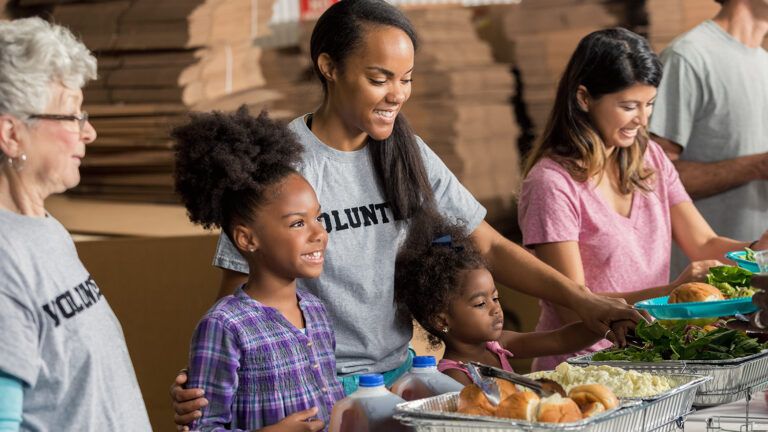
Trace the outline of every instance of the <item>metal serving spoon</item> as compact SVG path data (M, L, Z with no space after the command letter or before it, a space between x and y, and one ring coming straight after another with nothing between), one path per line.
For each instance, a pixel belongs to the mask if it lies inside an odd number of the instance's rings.
M485 395L491 404L497 407L501 401L500 390L497 382L493 378L481 375L473 362L465 364L471 379L481 390Z
M547 379L535 380L513 372L507 371L494 367L475 362L471 362L476 368L480 375L487 377L501 378L521 386L531 389L541 397L547 397L557 393L562 396L566 395L564 390L560 384L552 380Z

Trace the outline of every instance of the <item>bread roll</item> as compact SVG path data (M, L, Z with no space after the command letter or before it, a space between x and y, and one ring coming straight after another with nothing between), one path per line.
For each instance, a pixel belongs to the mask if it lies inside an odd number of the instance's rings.
M715 287L706 283L694 282L683 284L675 288L669 296L668 303L676 303L701 302L723 300L725 299L721 291Z
M593 416L606 411L606 410L602 403L598 402L594 402L583 406L579 406L582 413L582 418L586 419Z
M464 387L460 393L457 408L457 412L465 414L478 415L486 415L491 416L495 413L496 407L493 406L477 385L473 384Z
M572 387L568 395L577 405L585 418L607 410L615 408L619 405L619 401L613 392L607 387L601 384L589 384Z
M564 398L558 394L555 394L546 398L542 399L539 405L538 421L550 423L562 423L578 421L582 419L582 414L577 404L571 398Z
M528 391L524 391L513 394L502 401L498 406L495 414L499 417L532 421L537 420L538 407L540 399L535 393Z
M516 386L512 382L502 379L497 378L495 379L499 387L502 401L512 395L519 392Z
M479 387L475 383L464 387L460 393L458 402L457 411L464 414L481 415L493 415L496 411L496 407L492 405ZM508 381L500 379L495 379L499 387L501 401L518 392L514 384Z

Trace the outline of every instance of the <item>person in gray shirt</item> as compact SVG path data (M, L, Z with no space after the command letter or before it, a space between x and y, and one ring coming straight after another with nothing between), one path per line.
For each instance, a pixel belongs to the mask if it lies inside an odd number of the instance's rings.
M754 242L768 227L768 52L761 47L768 32L768 0L720 0L723 8L714 19L706 21L674 41L661 54L664 70L649 128L655 139L665 150L677 169L684 185L695 205L714 230L722 236ZM671 274L677 274L688 262L678 249L673 254ZM700 259L702 248L681 251L693 260Z
M310 49L313 65L325 93L323 104L313 113L296 118L288 125L306 149L300 171L315 189L324 212L320 218L330 236L324 259L324 272L317 280L298 281L300 286L323 300L336 334L337 374L347 393L353 392L362 373L382 373L388 385L410 368L408 343L412 336L412 322L396 310L394 302L394 265L397 252L409 228L409 220L425 208L434 208L452 220L462 220L477 247L492 268L494 278L509 287L574 309L595 333L620 341L626 321L643 319L623 301L596 295L541 262L527 251L503 237L484 221L486 212L430 148L414 134L400 111L410 95L417 40L414 28L402 12L384 0L359 0L335 2L318 20L311 37ZM248 268L240 250L236 249L225 235L221 237L214 264L223 269L222 294L228 294L247 279ZM198 389L182 389L187 377L180 373L171 391L178 425L184 427L207 402ZM433 116L445 115L437 110Z
M87 145L96 139L96 133L82 107L83 94L81 89L85 82L96 77L96 59L68 30L36 18L0 22L0 330L0 430L47 431L150 431L151 427L120 324L96 283L80 261L72 239L63 226L45 210L44 201L48 196L75 187L80 181L79 167Z

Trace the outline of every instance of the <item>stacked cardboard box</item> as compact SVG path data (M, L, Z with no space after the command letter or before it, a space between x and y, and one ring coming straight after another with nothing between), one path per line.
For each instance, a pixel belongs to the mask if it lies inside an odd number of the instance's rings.
M99 3L87 2L56 4L50 13L53 20L68 27L83 40L88 47L99 54L101 72L99 81L88 89L88 96L93 96L95 101L111 103L124 103L173 102L193 106L218 99L218 98L265 85L259 66L261 50L251 44L254 38L267 34L273 0L113 0Z
M471 9L459 6L411 9L406 11L419 33L421 45L416 57L412 96L403 110L415 130L442 159L461 181L489 210L489 219L508 220L512 197L519 184L519 161L516 143L519 133L510 101L513 88L513 79L508 66L494 61L490 46L478 37L473 26Z
M85 106L100 137L89 148L82 166L82 184L72 193L104 198L161 202L176 201L172 185L173 157L168 133L173 126L184 120L188 110L232 110L245 103L257 110L282 96L278 92L264 88L266 81L261 69L261 49L253 45L254 39L267 34L274 0L110 0L97 2L78 0L19 0L20 7L47 6L51 21L67 26L96 54L99 62L99 78L84 89Z
M649 39L653 47L657 52L661 52L673 39L691 29L700 23L715 16L721 7L714 0L646 0L649 24Z
M704 21L712 18L720 11L720 5L713 0L647 0L646 5L649 23L649 40L657 52L661 52L672 40L693 28ZM764 49L768 49L768 38L763 44Z
M623 6L619 3L602 0L538 0L534 2L523 2L518 6L509 7L504 10L504 33L508 41L507 50L497 48L497 52L502 58L512 62L519 68L522 84L522 97L526 110L532 121L535 135L539 135L544 127L552 107L558 82L570 57L581 39L588 34L597 30L622 24Z

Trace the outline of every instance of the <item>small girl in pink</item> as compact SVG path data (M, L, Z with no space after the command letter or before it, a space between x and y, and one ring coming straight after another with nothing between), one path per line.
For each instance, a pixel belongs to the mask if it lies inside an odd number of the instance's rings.
M519 219L525 245L534 250L537 257L572 279L603 295L623 298L629 303L666 295L679 284L703 279L709 267L721 264L716 261L695 261L721 257L725 252L742 248L749 244L717 236L692 204L673 165L659 145L649 139L645 130L661 77L661 65L645 39L627 30L617 28L595 32L583 38L573 55L561 80L550 120L540 142L532 149L525 167L526 176L519 202ZM573 313L541 301L542 310L536 330L542 331L555 329L574 320ZM669 260L673 238L693 262L673 283L669 284ZM540 357L533 363L534 370L550 369L571 356L606 348L611 343L603 341L583 351L559 356Z
M603 336L593 334L581 321L551 331L527 333L521 333L503 330L504 318L494 281L481 256L462 227L448 223L438 216L429 216L412 221L408 236L398 255L395 266L395 299L408 322L412 316L429 334L429 339L434 345L445 344L445 354L437 367L440 371L464 384L471 382L464 363L475 361L512 371L509 359L514 355L520 358L532 358L537 356L564 353L589 346Z

